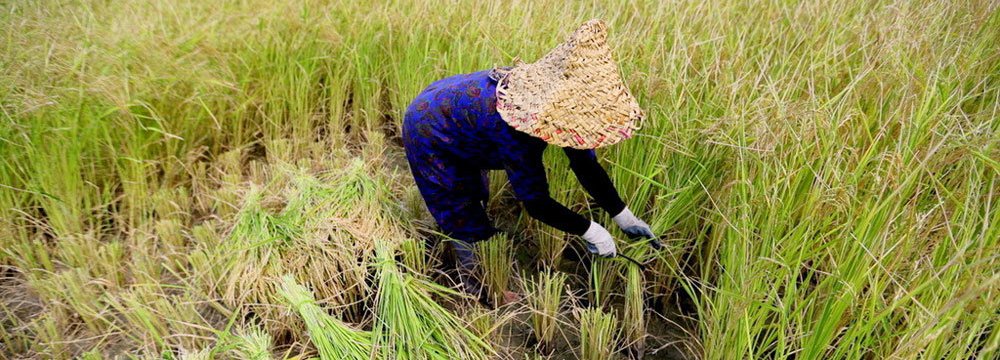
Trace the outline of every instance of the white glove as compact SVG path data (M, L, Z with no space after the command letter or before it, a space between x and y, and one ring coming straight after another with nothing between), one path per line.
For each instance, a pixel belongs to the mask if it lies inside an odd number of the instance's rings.
M592 221L587 231L582 236L588 243L587 247L589 251L603 257L612 257L616 255L616 247L613 238L607 230L599 224Z
M627 208L624 208L619 214L614 216L613 219L627 236L628 235L631 239L643 238L650 239L650 244L655 249L659 249L663 246L656 238L649 225L642 220L638 218Z

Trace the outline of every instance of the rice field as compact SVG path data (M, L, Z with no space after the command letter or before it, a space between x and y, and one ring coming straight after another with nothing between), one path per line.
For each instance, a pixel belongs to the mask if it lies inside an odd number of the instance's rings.
M0 358L325 359L578 359L987 359L1000 357L1000 12L998 1L782 0L492 1L196 0L7 0L0 7ZM513 303L487 309L457 292L447 270L452 262L403 160L399 137L402 113L412 97L435 79L540 57L584 20L604 18L624 78L649 116L635 138L597 152L629 207L662 235L663 251L630 241L610 225L621 252L643 263L589 258L576 238L534 221L514 201L501 171L493 176L489 212L506 236L479 249L487 282L520 294ZM602 224L612 223L580 187L559 150L546 153L552 197Z

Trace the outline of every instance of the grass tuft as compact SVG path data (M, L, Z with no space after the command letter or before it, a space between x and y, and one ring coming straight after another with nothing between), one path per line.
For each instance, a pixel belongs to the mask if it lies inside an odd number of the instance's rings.
M580 328L580 359L591 360L610 359L616 352L615 348L618 334L620 330L618 321L614 313L604 311L598 308L590 308L586 309L579 309L578 313Z
M504 300L504 294L509 288L513 276L515 272L514 249L506 234L502 233L498 233L489 239L475 244L477 256L482 274L482 282L493 304L503 304Z
M531 323L534 335L543 349L551 348L560 324L559 318L563 305L563 295L565 290L567 275L548 269L539 273L535 279L526 282L527 296L528 303L531 309Z

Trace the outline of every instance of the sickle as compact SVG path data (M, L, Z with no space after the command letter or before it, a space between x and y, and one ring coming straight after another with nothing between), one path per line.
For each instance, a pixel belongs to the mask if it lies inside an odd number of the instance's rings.
M626 255L622 254L617 254L616 256L623 258L631 262L637 266L641 270L645 270L646 265Z

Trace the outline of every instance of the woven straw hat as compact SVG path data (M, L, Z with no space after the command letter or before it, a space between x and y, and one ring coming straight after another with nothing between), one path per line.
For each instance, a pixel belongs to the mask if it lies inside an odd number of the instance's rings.
M502 73L496 88L497 110L503 119L512 127L558 146L582 149L590 149L613 144L630 137L644 115L637 102L623 82L606 41L607 37L607 26L602 20L590 20L582 25L561 44L535 63L518 63L509 70L497 70Z

